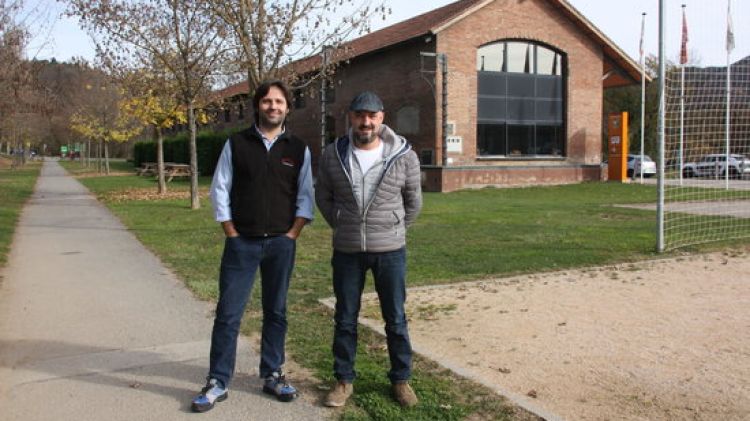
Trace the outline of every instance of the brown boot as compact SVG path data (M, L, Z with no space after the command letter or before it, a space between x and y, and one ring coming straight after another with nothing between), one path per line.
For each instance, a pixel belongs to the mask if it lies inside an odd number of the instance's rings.
M325 406L332 407L339 407L344 406L348 398L352 395L353 391L353 384L340 381L335 384L333 389L329 393L326 398Z
M392 384L392 389L394 397L399 403L403 407L405 408L414 406L418 403L418 399L415 393L411 387L407 382L401 382Z

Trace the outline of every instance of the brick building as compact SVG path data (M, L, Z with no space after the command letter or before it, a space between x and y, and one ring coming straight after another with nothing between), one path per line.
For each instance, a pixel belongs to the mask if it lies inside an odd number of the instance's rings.
M318 156L322 142L344 133L347 128L347 106L352 97L361 90L373 90L382 98L386 111L385 123L411 141L422 162L424 188L428 191L451 191L462 188L570 183L601 179L603 92L605 88L640 83L640 67L565 0L461 0L356 39L346 45L347 60L341 62L327 88L326 103L326 133L322 135L320 85L296 92L295 109L290 118L290 128L310 145L314 156ZM242 105L244 118L248 122L246 83L222 90L222 96L237 99L222 120L230 124ZM299 69L312 69L321 61L318 56L293 64ZM447 69L447 90L443 90L443 69ZM445 112L446 140L442 139Z

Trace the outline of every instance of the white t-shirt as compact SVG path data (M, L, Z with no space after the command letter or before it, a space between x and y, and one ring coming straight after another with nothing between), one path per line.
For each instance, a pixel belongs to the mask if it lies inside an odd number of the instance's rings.
M352 151L356 158L358 163L359 163L360 169L363 175L367 173L367 172L378 160L382 159L383 149L383 142L381 141L377 147L369 150L359 148L354 146Z

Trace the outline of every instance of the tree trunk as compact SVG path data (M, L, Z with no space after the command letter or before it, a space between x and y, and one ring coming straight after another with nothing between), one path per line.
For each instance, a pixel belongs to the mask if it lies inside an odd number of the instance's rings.
M105 167L105 171L106 175L110 175L110 168L109 159L108 148L109 142L104 141L104 155L105 163L104 161Z
M158 125L155 125L154 128L157 140L157 163L158 185L158 191L159 195L163 195L167 193L167 188L165 178L164 152L163 147L163 135L161 129Z
M102 172L101 159L101 140L97 140L96 157L96 164L97 172L100 173Z
M90 168L91 164L91 139L87 139L86 158L86 167L89 168Z
M196 126L194 104L192 101L188 105L188 112L190 131L190 140L189 144L190 162L191 173L190 177L191 183L191 209L200 209L200 203L198 193L198 176L197 155L196 132Z

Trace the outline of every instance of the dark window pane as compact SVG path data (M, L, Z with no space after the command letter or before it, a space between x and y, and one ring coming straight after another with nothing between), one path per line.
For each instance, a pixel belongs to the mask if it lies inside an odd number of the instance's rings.
M507 104L507 119L517 121L535 121L535 101L532 99L508 99Z
M420 156L420 164L423 165L434 165L433 158L433 150L431 149L425 149L421 151Z
M505 137L506 127L504 124L477 124L478 153L480 155L506 155L506 135Z
M535 119L539 122L562 122L562 102L558 100L538 99L536 102L536 114Z
M536 79L536 96L542 98L552 98L554 99L561 98L562 92L562 82L561 78L557 77L548 77L538 76Z
M509 156L518 155L527 155L532 154L533 137L534 131L534 126L530 125L508 125L507 133L508 153Z
M482 95L489 95L506 96L506 75L497 73L485 72L480 72L478 78L478 92Z
M334 103L336 100L336 95L335 88L332 84L328 83L326 89L325 103Z
M506 99L503 97L498 98L492 97L478 97L478 120L482 122L504 122L506 119Z
M535 97L535 82L536 78L532 75L509 74L507 77L508 79L508 96L530 98Z
M294 109L300 109L305 108L306 104L304 91L302 89L298 89L293 91L293 95Z
M540 155L546 155L561 156L563 152L562 125L554 126L540 126L542 125L536 127L536 153Z

